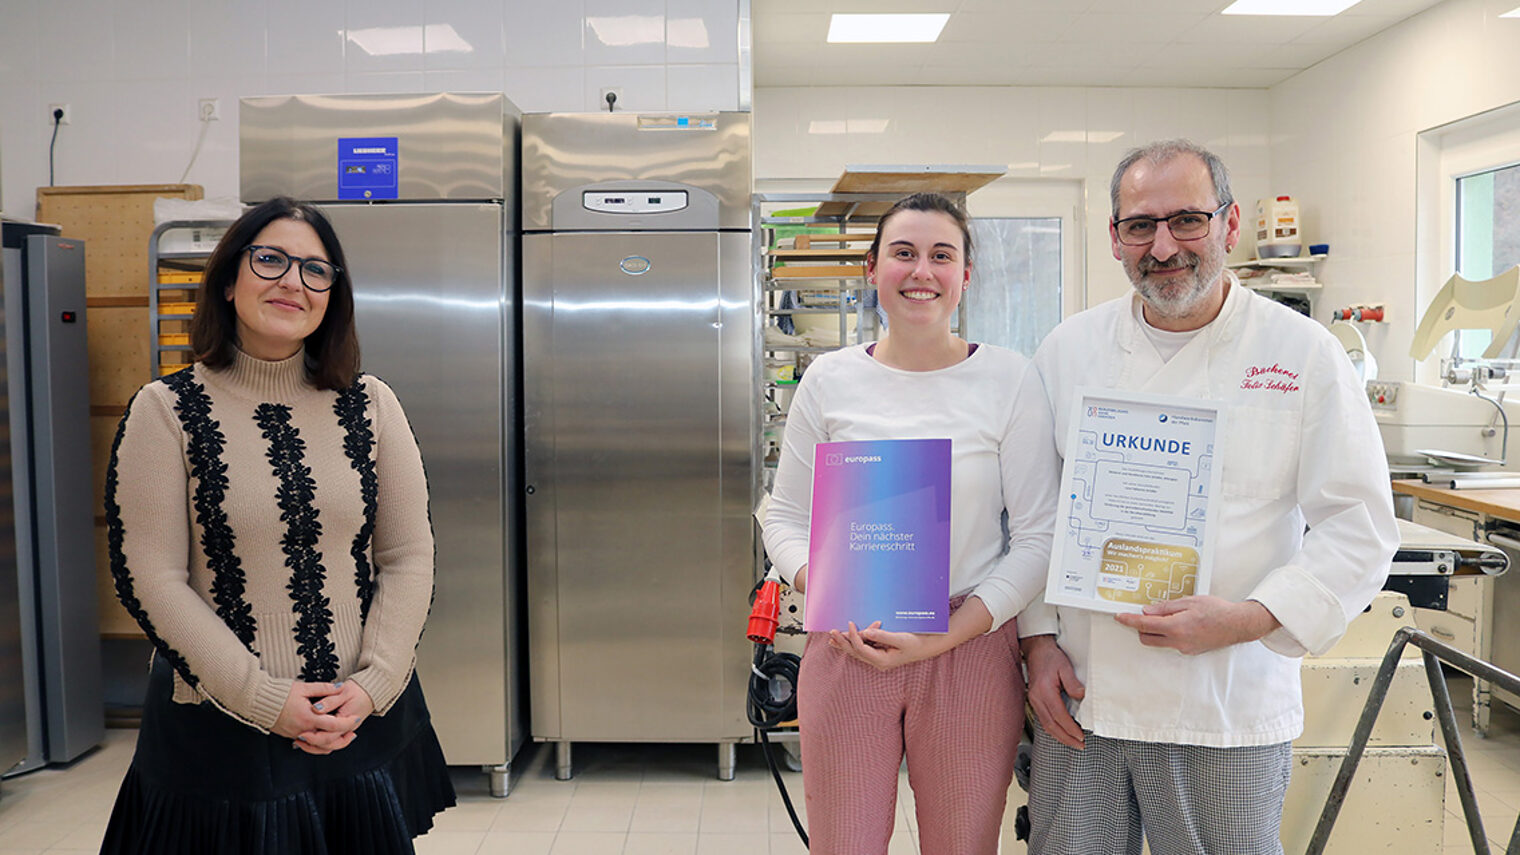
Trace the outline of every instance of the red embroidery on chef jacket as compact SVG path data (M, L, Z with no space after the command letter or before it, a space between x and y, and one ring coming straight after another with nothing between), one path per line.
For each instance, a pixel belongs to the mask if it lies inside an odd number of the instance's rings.
M1239 388L1247 390L1259 389L1277 391L1284 394L1297 391L1301 388L1297 383L1300 374L1288 370L1275 363L1269 366L1249 366Z

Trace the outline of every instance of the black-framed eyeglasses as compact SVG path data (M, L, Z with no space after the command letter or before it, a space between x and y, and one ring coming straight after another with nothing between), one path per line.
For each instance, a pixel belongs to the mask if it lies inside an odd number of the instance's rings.
M1196 240L1207 236L1210 231L1212 220L1231 206L1233 200L1223 204L1212 213L1204 211L1184 211L1165 217L1154 217L1138 216L1115 220L1113 224L1120 243L1129 246L1143 246L1153 243L1156 238L1159 223L1165 222L1174 240Z
M299 276L304 287L314 292L326 292L332 287L341 268L321 259L293 256L276 247L257 245L250 245L243 251L248 253L250 269L257 276L266 280L276 280L284 276L294 262L298 265Z

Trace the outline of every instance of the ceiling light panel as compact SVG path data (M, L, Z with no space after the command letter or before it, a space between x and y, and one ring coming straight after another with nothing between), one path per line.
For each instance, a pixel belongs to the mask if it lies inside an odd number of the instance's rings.
M1075 130L1073 131L1052 131L1042 138L1039 142L1060 143L1107 143L1124 136L1124 131L1113 131Z
M929 13L925 14L833 14L831 18L827 41L831 43L930 43L936 41L949 18L949 13Z
M829 135L838 134L860 134L864 133L875 134L884 133L889 125L889 119L849 119L845 120L810 120L808 133Z
M1297 16L1334 16L1357 4L1360 0L1237 0L1220 13L1226 15Z

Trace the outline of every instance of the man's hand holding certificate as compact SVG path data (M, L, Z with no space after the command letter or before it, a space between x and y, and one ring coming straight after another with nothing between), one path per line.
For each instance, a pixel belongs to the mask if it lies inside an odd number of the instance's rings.
M1203 400L1083 388L1075 395L1063 471L1058 522L1045 600L1051 604L1111 612L1138 612L1146 605L1207 593L1215 539L1213 506L1220 482L1217 446L1221 411L1215 403Z
M908 439L817 443L815 450L814 471L804 628L809 631L847 630L850 621L862 629L878 621L888 631L944 633L948 630L951 441L947 439Z

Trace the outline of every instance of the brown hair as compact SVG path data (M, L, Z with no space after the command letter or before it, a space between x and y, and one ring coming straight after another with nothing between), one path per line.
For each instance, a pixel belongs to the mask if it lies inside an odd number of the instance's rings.
M929 192L922 192L905 197L893 205L879 220L877 224L876 234L867 253L868 258L874 261L877 256L882 235L889 220L898 213L911 210L943 213L951 218L958 226L962 232L964 244L964 264L969 265L972 259L972 240L969 223L969 217L966 212L957 202L942 194Z
M286 197L277 197L247 211L232 224L207 261L190 331L193 360L219 370L232 364L237 350L237 321L235 305L224 295L236 282L246 249L263 229L276 220L290 219L308 223L318 235L328 259L339 271L329 292L328 305L319 327L304 341L305 367L308 381L319 389L340 390L353 384L360 370L360 350L354 320L352 283L337 235L327 218L315 206Z

